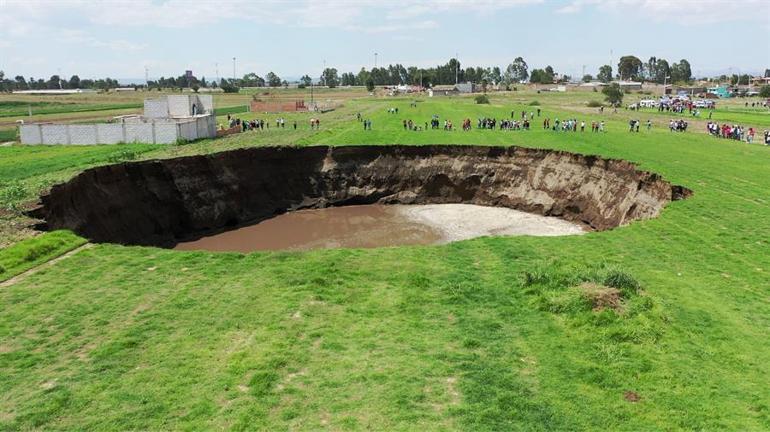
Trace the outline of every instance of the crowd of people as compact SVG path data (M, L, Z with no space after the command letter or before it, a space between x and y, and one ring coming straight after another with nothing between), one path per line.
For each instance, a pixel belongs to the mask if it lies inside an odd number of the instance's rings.
M636 132L638 133L640 131L641 121L638 119L633 119L629 120L629 132ZM648 131L651 130L652 126L652 122L649 118L646 122L646 128Z
M228 114L227 117L227 128L232 129L238 127L242 132L254 130L261 130L270 129L270 122L263 119L242 120L239 118L233 117ZM275 119L275 127L278 129L286 129L286 118L280 117ZM296 119L292 123L293 130L296 130L298 126ZM220 124L218 129L225 129L224 125ZM314 126L311 119L311 128L314 128Z
M747 129L742 126L725 124L720 125L716 122L707 122L706 129L709 134L716 137L727 139L731 139L739 141L744 141L748 143L753 143L755 139L756 131L752 126ZM769 131L764 131L764 144L770 145L769 139L770 135Z
M529 130L535 116L541 117L541 109L537 107L537 112L524 110L520 111L511 111L511 119L487 117L478 118L476 122L476 128L483 130ZM754 142L758 131L752 127L745 128L739 125L720 124L709 120L706 126L707 133L716 137L744 141L748 143ZM545 117L542 124L544 130L551 130L559 132L585 132L587 126L586 121L573 118L562 120ZM218 128L223 129L227 126L231 129L237 127L242 131L270 129L270 122L264 119L242 120L227 114L227 122L224 126L220 124ZM431 129L436 130L442 128L442 122L437 114L433 114L429 122L425 122L424 126L410 119L402 119L403 130L419 131ZM689 123L683 119L670 119L669 124L669 130L673 132L686 132ZM605 132L605 121L590 121L591 133ZM639 132L643 123L637 118L628 120L629 132ZM685 109L695 112L694 107L682 104L660 108L676 112L681 112ZM372 130L372 120L362 118L361 113L357 113L356 117L365 130ZM277 117L274 123L276 129L286 129L287 120L282 117ZM469 131L473 128L471 118L465 118L462 122L462 130ZM310 129L315 130L320 129L320 118L310 118ZM443 128L446 132L454 130L453 122L448 119L443 119ZM765 130L761 142L770 146L770 131ZM386 110L391 114L398 114L399 110L396 106ZM652 121L648 119L645 126L648 131L652 129ZM290 125L294 130L298 128L297 120L292 120ZM416 103L412 103L410 107L416 107Z
M684 119L671 119L669 123L669 127L670 131L675 132L684 132L687 130L688 124Z

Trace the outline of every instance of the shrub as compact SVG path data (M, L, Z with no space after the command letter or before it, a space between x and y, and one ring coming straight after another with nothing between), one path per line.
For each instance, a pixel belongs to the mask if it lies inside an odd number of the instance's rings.
M602 103L598 101L593 100L588 102L587 101L587 106L597 108L602 106L603 105Z
M135 160L138 154L134 151L129 149L121 149L107 157L107 161L111 163L118 163L126 161Z
M535 100L529 103L529 106L539 106L541 105L539 101Z
M23 200L26 196L26 189L20 182L14 181L0 187L0 205L11 211L16 211L21 200Z
M485 95L479 95L475 97L475 102L478 104L488 104L490 103L489 98Z
M604 285L618 289L627 297L638 293L640 288L639 282L631 275L621 270L615 269L610 269L605 276L603 281Z
M765 85L763 86L762 86L759 92L759 96L765 98L770 98L770 85Z

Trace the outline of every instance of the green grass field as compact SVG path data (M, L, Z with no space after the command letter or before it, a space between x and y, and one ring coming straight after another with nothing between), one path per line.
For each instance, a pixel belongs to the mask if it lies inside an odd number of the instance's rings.
M82 112L102 111L106 111L137 108L141 108L142 104L133 103L111 104L88 104L66 103L42 102L6 101L0 102L0 117L21 117L29 115L30 109L33 115L58 114Z
M320 132L306 126L311 114L286 114L287 127L174 146L0 147L0 232L5 237L0 255L3 281L83 243L67 232L32 236L18 211L41 190L90 166L121 161L206 153L233 148L274 144L465 144L543 147L627 159L695 191L691 198L670 204L659 218L577 237L490 237L437 246L237 254L194 252L100 244L24 275L0 289L0 430L83 430L363 430L770 430L770 238L770 147L711 138L700 131L669 133L666 118L655 118L652 132L627 133L628 112L598 114L583 107L595 95L555 95L520 92L492 98L492 105L477 105L467 98L425 100L410 108L411 99L372 98L347 100L342 108L322 115ZM511 111L533 111L532 100L540 102L543 116L607 121L607 133L559 133L542 129L537 117L531 131L404 131L400 121L409 118L422 125L434 113L459 125L463 117L508 116ZM622 306L594 311L589 287L618 287ZM355 117L358 112L373 122L373 131L365 131ZM240 117L273 120L279 116L244 112ZM388 107L399 107L399 115L387 114Z

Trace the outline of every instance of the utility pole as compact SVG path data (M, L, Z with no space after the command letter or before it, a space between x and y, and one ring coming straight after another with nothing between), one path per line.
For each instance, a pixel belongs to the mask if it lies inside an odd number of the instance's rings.
M583 77L585 77L585 73L586 65L582 65L582 74L580 79L582 82Z
M236 57L233 57L233 84L235 83L236 79Z
M374 67L376 70L377 66L377 62L378 54L376 51L374 54Z
M611 48L610 53L610 67L613 67L613 51Z
M217 87L220 83L219 73L218 66L218 62L215 62L215 71L216 81Z
M57 69L58 81L60 91L63 87L62 86L61 69Z
M149 75L148 68L149 67L145 66L145 89L148 89L149 87Z

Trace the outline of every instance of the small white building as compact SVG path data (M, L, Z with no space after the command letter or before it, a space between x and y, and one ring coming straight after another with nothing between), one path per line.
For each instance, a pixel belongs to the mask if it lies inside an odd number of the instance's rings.
M14 94L44 95L66 95L70 94L93 93L97 93L97 90L89 89L42 89L40 90L19 90L11 92Z
M641 82L629 81L617 81L618 84L623 91L642 90L642 84Z
M93 145L97 144L140 143L167 144L184 141L216 137L216 121L212 95L172 95L161 98L145 100L144 115L126 116L116 117L112 123L81 124L28 123L20 126L21 144L41 145L74 144Z

